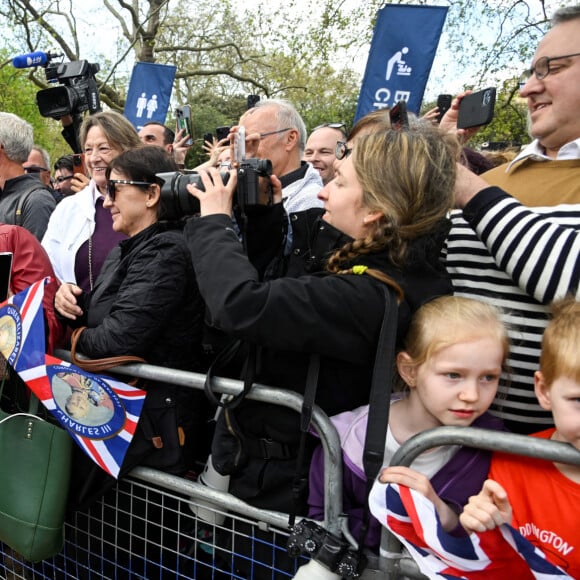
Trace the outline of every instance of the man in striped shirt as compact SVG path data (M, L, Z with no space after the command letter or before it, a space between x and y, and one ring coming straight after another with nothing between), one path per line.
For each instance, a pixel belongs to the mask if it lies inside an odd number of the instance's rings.
M501 389L494 410L513 431L524 433L539 431L553 425L551 416L540 409L534 394L533 375L538 365L542 333L547 323L548 303L571 293L580 299L580 166L580 5L559 9L552 20L552 27L539 44L531 67L526 73L520 96L527 99L533 141L512 162L483 174L484 181L466 170L459 173L457 205L464 210L451 212L452 226L446 245L446 264L453 281L455 293L492 302L505 310L505 321L511 328L512 348L509 362L511 372Z

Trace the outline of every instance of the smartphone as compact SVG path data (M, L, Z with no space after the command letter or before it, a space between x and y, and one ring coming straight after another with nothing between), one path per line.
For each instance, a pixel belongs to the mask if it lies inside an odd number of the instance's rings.
M494 114L494 110L496 95L496 89L492 87L464 96L459 105L457 127L462 129L480 126L488 124L492 121Z
M228 126L224 126L220 127L216 127L216 137L218 142L224 139L228 138L230 131L230 127Z
M452 94L440 94L437 98L437 102L438 112L436 120L437 120L437 123L440 123L443 116L449 109L452 103Z
M389 111L391 126L394 129L400 130L409 128L409 123L406 102L401 100L396 103Z
M185 145L190 146L193 144L193 137L191 117L191 107L188 105L183 105L176 108L176 114L177 130L185 129L183 137L188 136L189 138L185 143Z
M84 175L87 175L84 159L84 154L73 154L73 174L80 173Z
M0 302L6 301L9 293L11 276L13 255L11 252L0 252Z
M214 135L211 133L205 133L203 136L203 143L204 145L207 141L208 142L211 144L213 143Z

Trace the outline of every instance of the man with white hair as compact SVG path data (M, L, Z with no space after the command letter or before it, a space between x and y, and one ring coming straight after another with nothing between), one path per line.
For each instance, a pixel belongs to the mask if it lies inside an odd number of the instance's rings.
M245 128L246 140L246 158L269 159L272 163L272 171L282 182L282 199L285 209L288 214L314 207L322 207L323 203L318 198L318 192L322 189L323 185L320 175L311 165L302 160L307 137L305 124L296 109L287 101L279 99L260 100L255 106L245 112L238 123Z
M41 241L46 230L49 218L56 205L54 198L50 191L37 177L25 173L23 165L27 160L33 145L33 130L30 124L13 114L0 111L0 223L19 225L29 230Z

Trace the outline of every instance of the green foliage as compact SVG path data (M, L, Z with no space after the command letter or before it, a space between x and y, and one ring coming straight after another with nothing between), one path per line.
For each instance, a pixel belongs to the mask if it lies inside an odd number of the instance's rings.
M217 126L235 124L245 108L246 94L258 94L264 98L287 98L297 106L309 127L328 121L345 121L350 127L355 112L362 75L378 10L385 5L385 0L287 0L283 2L216 0L147 0L114 0L78 2L74 0L0 0L0 16L6 24L3 44L12 54L40 49L61 51L67 60L87 59L100 64L101 101L106 105L122 111L133 61L139 59L177 66L172 105L191 103L198 148L193 154L201 157L201 138L204 132L213 132ZM562 4L573 4L576 0L488 0L483 2L472 0L403 0L394 4L440 4L449 8L435 67L425 95L459 91L458 79L467 78L474 89L501 85L529 62L554 10ZM513 93L506 93L506 100L498 103L496 120L479 135L494 139L510 131L522 135L524 125ZM58 126L53 120L34 119L33 106L24 113L34 120L40 142L57 143ZM41 69L31 74L38 86L46 85ZM18 90L24 102L35 102ZM167 124L175 122L170 113Z

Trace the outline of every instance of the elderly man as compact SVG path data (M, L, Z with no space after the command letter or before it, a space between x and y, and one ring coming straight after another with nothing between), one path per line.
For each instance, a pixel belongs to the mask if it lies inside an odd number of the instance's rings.
M288 214L314 207L322 207L323 203L317 196L323 185L320 175L313 167L302 159L306 141L306 129L303 121L296 109L288 101L274 99L260 101L253 107L245 112L238 123L245 128L246 138L246 158L254 158L269 159L272 163L273 173L281 180L284 208Z
M324 186L334 178L334 162L336 159L336 146L339 141L347 141L344 123L325 123L314 128L310 135L306 144L306 148L304 154L304 160L312 164L313 167L320 173Z
M44 234L50 216L56 205L55 199L48 188L36 177L25 173L23 165L27 160L33 145L33 130L30 124L13 114L4 112L0 112L0 169L0 222L8 224L20 225L31 232L40 240Z
M542 333L546 325L550 302L572 292L580 300L580 237L577 232L580 222L580 57L580 5L559 9L553 17L552 27L539 44L530 68L525 73L520 95L528 101L531 134L535 139L512 162L483 174L484 182L472 174L463 172L458 183L458 206L465 209L452 213L452 227L448 237L446 263L453 282L455 293L495 303L504 309L512 340L509 362L509 382L501 388L495 411L513 431L525 433L537 431L552 425L551 415L541 410L534 395L534 372L538 367ZM456 115L458 100L447 114Z

